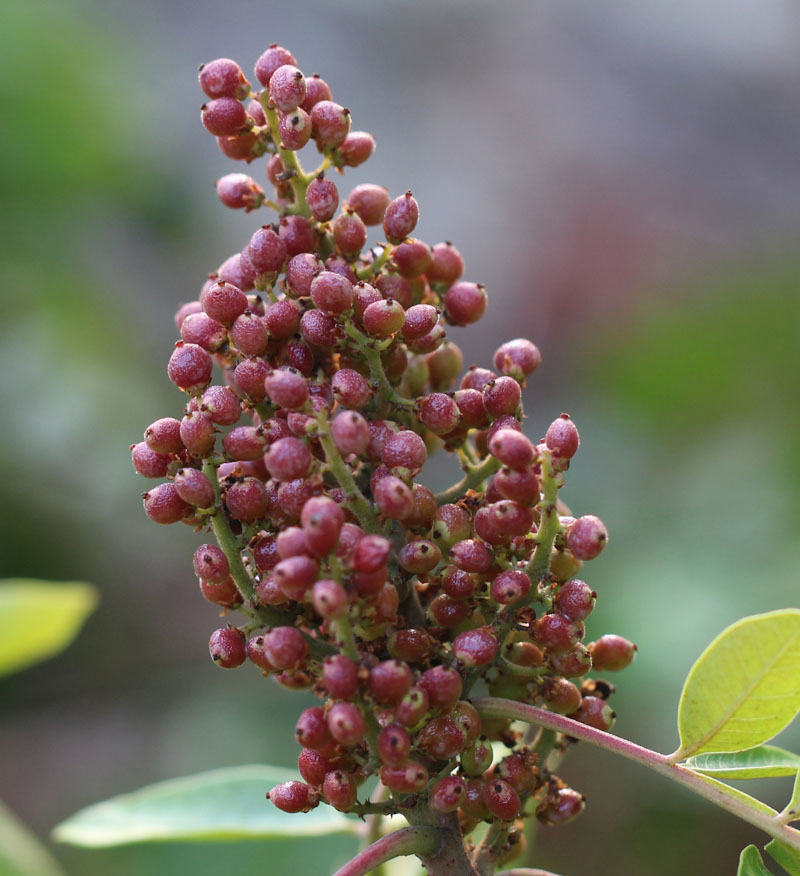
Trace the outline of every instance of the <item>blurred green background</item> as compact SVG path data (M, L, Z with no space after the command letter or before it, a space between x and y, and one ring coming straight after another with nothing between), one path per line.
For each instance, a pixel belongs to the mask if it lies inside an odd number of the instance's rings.
M800 11L782 0L654 1L634 10L624 0L487 4L478 0L419 2L209 2L6 0L0 9L1 382L1 575L87 580L99 585L103 602L76 644L63 657L0 682L0 797L42 836L76 808L148 782L214 767L260 761L292 766L297 753L291 729L306 700L263 681L255 669L223 674L208 660L206 644L217 615L199 596L190 563L196 537L183 528L156 528L144 520L128 449L151 420L178 412L182 400L165 375L177 304L196 296L205 274L242 246L262 218L229 213L215 201L213 181L233 169L200 126L196 65L217 56L235 57L247 71L270 41L289 46L307 73L319 71L379 145L374 158L340 185L343 195L358 182L383 182L395 194L412 187L422 207L421 237L453 240L466 257L468 278L487 283L491 306L479 329L452 331L468 362L487 364L500 341L524 334L541 346L545 362L525 392L530 434L536 438L563 409L575 417L583 439L563 496L575 512L600 514L611 529L611 546L585 573L600 596L588 633L618 632L640 643L639 658L619 680L617 732L665 752L676 747L675 711L683 676L702 649L725 625L746 614L798 604L800 481L800 309L797 234L800 224L800 65L796 51ZM563 874L731 874L741 847L757 833L611 755L578 747L565 763L564 777L588 796L586 813L569 827L541 832L541 865ZM70 874L298 873L325 876L347 853L345 838L304 844L302 864L291 845L137 846L108 852L54 849ZM788 789L779 781L762 790L781 807ZM784 744L800 749L800 729L785 732Z

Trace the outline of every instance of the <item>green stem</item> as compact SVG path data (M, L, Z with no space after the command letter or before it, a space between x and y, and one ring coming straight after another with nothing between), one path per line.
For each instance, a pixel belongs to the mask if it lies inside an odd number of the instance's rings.
M325 454L329 471L333 474L345 494L345 503L357 517L361 525L367 533L377 533L381 531L376 514L372 506L357 486L352 472L337 449L332 437L327 417L327 412L323 409L318 413L316 418L319 430L319 440Z
M362 268L356 270L356 274L360 280L366 280L376 275L387 261L393 250L393 246L385 242L383 250L380 255L369 264Z
M341 645L341 652L355 663L359 662L360 658L355 637L349 617L346 615L335 620L336 633Z
M266 117L272 139L286 169L293 172L289 181L292 187L295 198L294 209L290 212L296 212L310 218L312 214L305 200L306 190L310 181L313 177L305 173L295 152L282 147L279 129L279 120L277 111L270 101L267 89L259 93L259 99Z
M217 542L227 558L232 577L249 610L258 618L262 625L271 626L294 625L294 617L269 606L259 605L254 589L254 583L242 560L240 546L238 540L231 530L221 503L221 492L217 475L217 466L209 459L203 462L203 473L210 479L215 495L215 501L213 513L209 517ZM312 656L319 659L336 652L336 649L326 643L303 632Z
M254 591L254 583L242 560L238 540L233 533L223 510L216 466L210 459L203 462L203 473L210 479L215 495L214 510L210 517L212 527L218 543L227 558L233 580L246 603L253 609L257 600ZM284 622L283 614L272 608L265 606L261 611L271 624L276 625Z
M501 462L492 456L488 456L483 462L476 466L468 468L464 478L456 484L436 496L438 506L451 503L462 497L469 489L473 489L481 484L501 467Z
M556 536L562 529L558 514L558 486L552 465L552 455L545 450L542 457L541 466L542 470L541 479L543 490L543 498L538 506L540 510L540 523L537 535L537 545L531 558L525 570L531 579L533 585L530 598L534 599L538 591L537 586L539 577L549 571L551 555L554 541Z
M371 381L378 386L381 396L384 400L403 407L413 407L415 403L413 399L405 398L397 393L385 373L379 350L374 347L370 339L363 333L350 320L345 323L345 330L348 336L356 343L356 347L366 360L369 368Z
M473 700L473 705L482 716L525 721L568 735L613 752L647 767L685 787L800 852L800 832L780 822L779 815L774 809L735 789L679 764L671 764L668 757L608 733L537 707L499 698L487 697Z
M532 587L525 603L529 604L539 597L539 579L549 572L550 562L555 537L562 529L558 514L558 484L552 466L552 457L549 451L545 451L541 461L542 473L541 479L544 497L538 506L540 510L540 524L536 537L537 545L525 570L531 581ZM505 608L497 614L492 624L500 646L498 662L503 662L502 650L506 637L512 628L520 604ZM474 670L470 670L465 680L465 691L469 691L477 679L478 673ZM528 673L514 672L520 676Z

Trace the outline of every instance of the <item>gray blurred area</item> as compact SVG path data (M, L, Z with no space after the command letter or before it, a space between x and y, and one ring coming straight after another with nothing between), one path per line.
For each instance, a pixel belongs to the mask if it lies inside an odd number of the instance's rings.
M294 719L309 700L263 681L252 667L225 674L208 661L206 642L219 619L197 590L190 559L198 538L182 528L158 528L144 520L138 495L147 485L132 472L127 448L153 419L176 414L183 402L165 375L177 305L196 296L206 274L243 245L265 218L235 214L216 203L213 182L234 169L199 123L198 64L223 55L237 59L249 74L258 55L274 40L292 49L305 73L319 72L379 147L371 160L338 182L343 197L357 182L382 182L396 195L410 188L421 204L420 237L454 241L466 258L467 278L486 283L490 310L477 328L449 332L471 362L484 364L507 337L530 336L545 359L525 394L532 438L564 409L575 415L583 440L563 496L578 513L599 513L612 531L609 549L585 574L600 595L588 636L618 631L641 645L636 664L617 680L618 733L667 752L676 746L675 711L683 676L702 649L723 627L744 614L797 604L798 429L800 162L800 7L788 0L546 2L249 2L69 2L9 0L0 11L6 46L0 64L0 162L2 293L0 306L2 575L89 580L101 588L102 607L64 657L0 682L0 796L41 834L80 806L158 779L228 764L295 761ZM720 813L605 753L580 748L565 762L564 777L588 796L588 811L570 827L541 833L541 865L563 874L730 874L741 846L759 837ZM203 850L129 849L109 854L56 849L71 874L130 874L264 872L260 845ZM447 466L429 465L428 484L440 488ZM763 788L782 808L785 786ZM261 161L247 171L263 182ZM795 728L784 744L800 746Z

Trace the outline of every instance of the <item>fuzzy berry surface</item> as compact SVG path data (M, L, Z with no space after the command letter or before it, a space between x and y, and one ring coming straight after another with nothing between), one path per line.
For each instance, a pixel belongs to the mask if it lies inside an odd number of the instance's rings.
M271 804L298 817L321 804L358 815L367 812L362 783L379 776L388 794L378 809L388 815L412 809L451 819L464 839L483 821L507 841L531 817L546 825L560 825L579 815L585 801L556 775L542 747L523 738L507 721L482 720L470 700L483 692L535 705L607 731L616 716L606 699L614 687L591 673L624 669L635 659L635 644L602 630L584 643L597 597L584 564L597 558L609 542L605 524L593 514L571 517L559 498L581 443L575 421L557 415L538 442L524 418L525 392L543 357L534 343L520 337L501 344L489 362L465 368L459 343L466 327L480 320L492 300L491 284L470 276L468 258L450 241L431 244L415 235L425 199L369 181L345 188L341 176L372 157L376 140L353 126L351 109L318 74L309 74L290 50L273 43L257 60L252 85L237 62L223 57L200 68L201 122L228 158L248 163L248 174L232 171L216 181L217 202L255 218L232 252L198 271L198 285L175 315L178 334L164 361L177 400L173 410L159 412L129 447L135 472L147 479L143 510L155 524L191 526L202 542L192 558L201 593L225 623L209 615L209 654L218 667L252 673L254 684L271 682L316 696L318 703L297 712L298 778L269 790ZM462 479L436 496L425 481L438 464L434 454L453 454L462 469ZM318 166L305 170L298 150L318 153ZM507 754L496 762L492 742L504 744Z

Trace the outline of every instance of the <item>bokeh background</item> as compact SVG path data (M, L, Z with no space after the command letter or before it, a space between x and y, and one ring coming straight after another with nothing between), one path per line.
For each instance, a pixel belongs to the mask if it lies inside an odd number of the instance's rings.
M247 71L270 41L290 47L307 73L319 71L379 146L372 160L341 183L381 182L396 195L410 187L421 203L420 237L453 240L466 256L468 278L487 283L491 305L479 328L451 332L470 362L486 364L500 341L524 334L539 343L545 360L525 394L533 438L562 410L576 418L583 442L563 495L575 512L601 514L611 530L610 547L585 573L600 597L589 633L618 632L640 643L639 659L619 679L617 732L665 752L676 747L675 712L684 675L706 643L729 623L746 614L799 604L800 254L800 8L790 0L707 0L487 2L479 0L302 1L8 0L0 6L0 247L1 575L88 580L99 586L103 603L65 656L0 682L0 796L41 835L78 807L155 780L220 766L256 762L292 765L297 753L291 730L304 699L263 681L255 669L222 673L208 660L206 642L218 618L199 596L191 568L192 532L147 523L127 448L154 418L176 414L183 402L165 374L177 304L195 297L206 274L242 245L261 220L232 213L216 203L213 181L234 168L200 126L196 66L217 56L235 57ZM563 775L589 797L586 813L571 826L541 832L541 865L563 874L733 874L741 846L760 837L722 813L611 755L578 747L564 764ZM92 852L56 847L55 854L74 876L288 872L324 876L346 852L347 840L322 840L298 859L291 845L143 846ZM760 790L782 807L788 788L775 779ZM783 742L800 748L800 729L786 731ZM430 464L429 485L440 488L442 475Z

